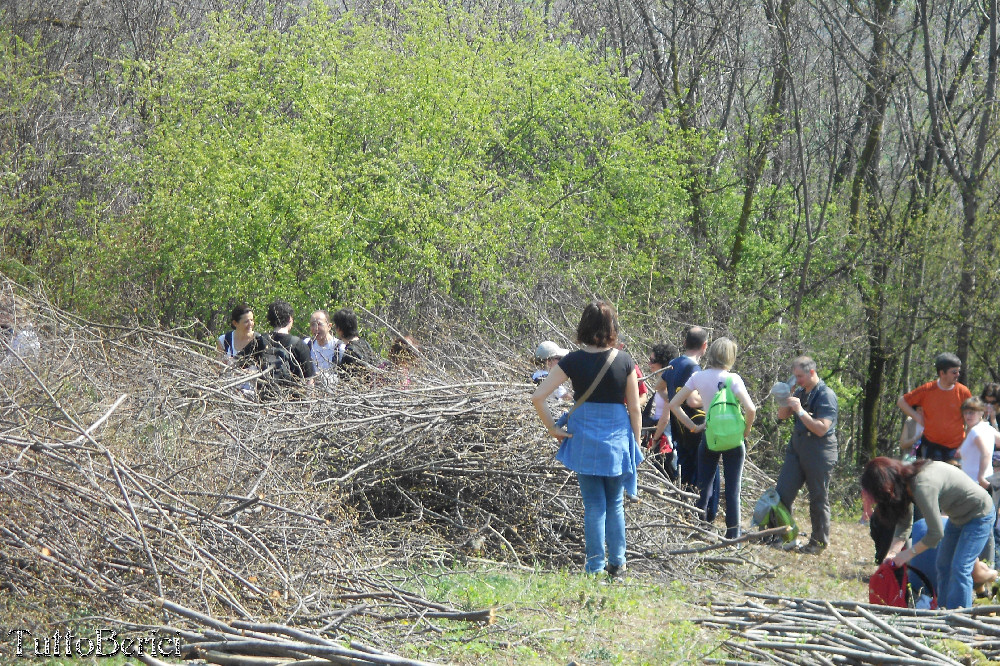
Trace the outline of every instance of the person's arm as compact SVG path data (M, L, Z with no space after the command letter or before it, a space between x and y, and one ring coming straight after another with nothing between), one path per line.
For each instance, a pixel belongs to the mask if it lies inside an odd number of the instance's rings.
M652 438L652 442L658 442L665 433L670 423L671 413L668 408L663 409Z
M832 424L832 419L826 418L814 418L802 407L800 399L796 397L788 397L788 409L795 413L804 426L813 434L817 436L823 436L827 434Z
M901 395L897 401L897 406L907 415L923 427L925 425L922 413L918 412L915 408L909 405L906 401L904 395Z
M311 378L315 376L316 372L310 351L307 345L300 340L294 353L302 371L302 377L308 384L312 384Z
M555 422L545 403L546 398L561 384L568 379L561 367L557 366L550 371L548 375L538 386L532 396L532 401L538 415L550 436L560 440L573 436L565 430L556 427Z
M671 400L669 404L669 410L690 432L702 432L705 428L705 424L696 425L684 411L681 407L685 400L693 391L689 388L685 386L680 389Z
M637 375L634 369L626 378L625 397L625 402L636 442L641 441L641 410L639 406L639 392Z
M975 438L974 443L980 453L980 461L977 482L985 489L989 490L990 484L986 477L992 475L992 451L986 437L980 435Z
M899 554L905 547L905 539L895 539L890 546L882 562L890 561L894 561Z
M917 440L917 426L916 422L908 418L904 424L901 433L899 443L900 449L903 454L908 454Z
M913 558L929 549L929 547L920 540L908 549L902 550L905 543L901 542L894 542L885 560L892 560L896 566L901 566L910 562Z
M905 547L906 542L909 538L911 533L913 520L913 504L908 502L902 515L895 525L894 531L893 540L883 560L884 561L896 561L896 558ZM926 548L926 543L922 545Z
M744 415L746 424L743 438L748 439L752 425L755 421L756 407L752 399L749 395L744 386L742 391L737 393L737 397L741 404L744 410Z

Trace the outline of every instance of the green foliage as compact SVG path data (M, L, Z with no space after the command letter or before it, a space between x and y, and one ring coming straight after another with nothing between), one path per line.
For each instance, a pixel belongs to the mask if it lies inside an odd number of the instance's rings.
M39 39L26 41L12 34L6 25L0 27L0 219L13 222L0 225L0 269L24 281L34 281L31 269L38 243L38 231L32 221L38 209L44 207L44 190L30 185L32 181L38 182L37 173L51 156L51 147L31 134L30 127L53 97L50 81L52 77L45 67L44 51Z
M605 71L591 52L554 36L530 14L518 28L502 27L491 16L427 2L405 11L402 26L332 18L319 6L287 33L216 16L205 38L177 37L153 64L133 63L130 72L143 100L137 108L147 128L140 160L133 172L129 145L122 145L120 178L137 180L144 202L101 238L113 262L150 290L152 314L168 321L187 315L224 311L234 301L259 303L278 294L303 307L384 302L404 286L438 291L477 304L506 281L532 284L539 267L599 285L605 271L587 260L597 251L621 258L625 275L647 276L682 209L676 159L677 143L667 122L638 122L638 100L624 81Z

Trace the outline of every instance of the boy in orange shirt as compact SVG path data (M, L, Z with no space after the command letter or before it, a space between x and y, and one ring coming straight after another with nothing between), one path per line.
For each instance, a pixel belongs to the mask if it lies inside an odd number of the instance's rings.
M965 436L965 431L961 408L962 403L971 396L970 390L958 381L962 363L955 354L943 353L936 356L935 363L938 379L924 384L901 396L896 403L901 410L924 427L917 454L919 458L943 461L952 461ZM915 409L919 406L922 412Z

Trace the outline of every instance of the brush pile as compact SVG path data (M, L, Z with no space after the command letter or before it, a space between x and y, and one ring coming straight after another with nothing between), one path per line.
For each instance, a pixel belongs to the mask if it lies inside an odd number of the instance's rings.
M456 367L455 355L437 358L429 351L404 387L401 376L388 370L364 385L341 382L311 392L304 400L259 404L239 390L245 380L217 359L213 348L182 332L103 326L84 321L7 287L6 308L14 313L14 331L32 328L40 344L26 355L0 343L0 579L0 594L19 599L19 621L44 627L69 618L103 618L145 627L192 621L168 610L171 604L211 617L294 626L327 640L361 640L375 652L410 641L443 619L491 623L490 609L456 609L422 599L415 571L450 569L467 561L488 560L514 567L578 566L583 548L582 509L574 477L553 460L555 445L545 436L529 401L528 369L488 360L518 357L510 350L467 351L467 368ZM655 569L667 562L674 576L705 577L704 565L731 570L722 584L738 590L740 555L714 558L698 551L722 545L719 530L694 518L691 500L648 464L641 469L642 500L628 506L630 567ZM745 497L756 497L767 479L751 465L744 479Z
M813 600L748 593L745 603L712 605L712 617L695 620L704 626L729 630L731 637L720 646L736 659L706 659L706 663L811 665L848 664L961 665L1000 660L1000 606L981 606L951 611L937 611L894 608L854 602Z

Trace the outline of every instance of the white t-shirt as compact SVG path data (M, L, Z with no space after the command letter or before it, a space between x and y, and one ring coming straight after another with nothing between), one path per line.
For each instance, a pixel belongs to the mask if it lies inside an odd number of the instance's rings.
M660 394L659 392L654 392L653 395L654 404L652 412L652 417L658 421L661 417L666 404L666 402Z
M718 391L719 382L724 382L726 378L732 377L731 387L734 394L742 402L746 401L753 404L748 392L742 379L738 374L716 368L710 368L693 373L686 383L685 387L699 392L706 410L711 403Z
M968 476L978 483L981 460L981 452L974 442L978 437L985 440L987 444L987 457L992 459L997 431L987 422L981 421L969 431L965 439L958 449L958 453L961 457L961 468ZM987 476L992 475L992 461L987 467Z
M314 367L317 372L325 371L335 367L338 363L340 358L342 345L341 341L335 337L330 336L326 345L322 345L313 339L308 337L304 339L305 344L311 349L311 357Z

